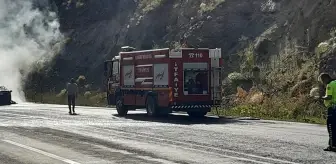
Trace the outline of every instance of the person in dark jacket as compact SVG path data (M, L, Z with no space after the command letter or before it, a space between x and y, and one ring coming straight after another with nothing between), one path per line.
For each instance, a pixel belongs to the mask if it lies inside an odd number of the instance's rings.
M69 114L76 114L75 111L75 107L76 99L78 95L78 88L77 84L76 84L74 79L72 78L68 84L67 84L66 88L68 99ZM72 112L71 109L71 105L72 107Z

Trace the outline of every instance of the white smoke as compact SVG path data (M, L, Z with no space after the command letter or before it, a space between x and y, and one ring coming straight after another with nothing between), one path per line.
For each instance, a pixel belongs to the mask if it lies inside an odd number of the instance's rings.
M55 49L55 44L62 39L62 35L59 30L59 24L56 13L46 10L48 6L41 6L44 10L42 11L34 8L33 0L0 0L0 86L4 86L11 90L12 90L12 96L14 101L25 101L23 90L23 79L36 63L43 63L52 59L52 57L56 54L58 49ZM38 5L44 4L42 2ZM45 0L44 2L49 2Z

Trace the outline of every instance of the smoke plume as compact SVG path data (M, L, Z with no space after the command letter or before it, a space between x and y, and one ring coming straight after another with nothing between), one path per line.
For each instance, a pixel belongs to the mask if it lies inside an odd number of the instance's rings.
M42 64L48 61L50 61L60 48L60 44L59 42L63 37L59 30L59 24L56 13L49 10L48 0L39 0L38 2L33 0L0 0L0 86L4 86L10 90L12 90L12 96L14 101L25 101L23 90L23 86L25 77L38 63Z

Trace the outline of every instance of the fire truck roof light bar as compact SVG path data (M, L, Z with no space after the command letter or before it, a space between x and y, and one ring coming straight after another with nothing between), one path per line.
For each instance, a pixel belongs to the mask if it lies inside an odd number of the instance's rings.
M209 50L209 48L179 48L182 50Z
M120 54L129 54L132 53L130 54L135 53L150 52L156 51L160 51L169 50L169 48L165 48L161 49L157 49L145 50L138 51L124 52L120 52Z
M175 50L173 49L167 48L163 48L161 49L156 49L146 50L136 51L124 52L120 52L120 54L125 54L136 53L149 52L158 51L171 50ZM178 49L174 49L177 50L210 50L210 48L180 48ZM220 51L220 48L213 48L215 49L219 49Z

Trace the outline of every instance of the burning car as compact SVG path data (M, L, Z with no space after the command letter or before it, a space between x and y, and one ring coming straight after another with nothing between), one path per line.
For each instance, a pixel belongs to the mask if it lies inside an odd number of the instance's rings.
M0 86L0 105L8 105L15 104L14 100L13 102L12 99L11 93L12 91L7 89L6 87L2 86Z

